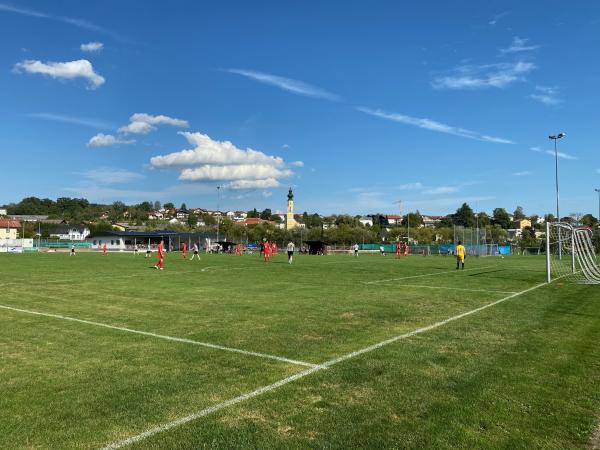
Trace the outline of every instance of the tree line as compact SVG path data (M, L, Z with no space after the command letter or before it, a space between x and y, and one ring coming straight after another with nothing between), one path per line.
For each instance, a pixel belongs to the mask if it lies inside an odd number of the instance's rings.
M495 208L490 216L485 212L475 213L467 203L463 203L454 213L444 217L432 227L423 227L423 215L418 211L407 213L399 225L390 225L383 214L370 215L373 225L364 225L361 221L361 216L343 214L326 216L305 212L295 215L296 220L306 226L291 231L280 228L281 217L267 208L259 211L255 208L246 213L249 218L259 218L272 222L249 226L224 218L218 218L209 214L190 214L184 223L172 224L162 220L148 220L149 213L161 209L161 202L144 201L138 204L128 205L118 201L111 204L90 203L87 199L62 197L55 200L29 197L19 202L5 205L9 215L45 215L55 219L63 219L69 223L94 222L89 227L95 232L110 230L115 222L124 221L137 225L144 225L149 229L169 228L181 231L215 231L218 226L221 235L242 242L258 242L264 237L281 242L292 240L299 242L303 240L323 240L332 244L350 245L354 243L372 243L407 238L409 233L412 242L424 244L435 243L451 243L455 238L455 227L478 228L483 231L489 242L506 243L508 236L507 230L511 228L515 220L529 219L533 225L525 228L517 243L523 247L537 247L542 243L536 236L536 231L541 231L544 226L537 215L527 216L522 207L518 206L511 215L505 208ZM591 227L597 225L597 218L590 214L573 214L560 220ZM26 223L26 235L37 233L39 227ZM51 226L43 225L42 236L46 236L50 231ZM162 207L172 210L176 208L173 203L167 202ZM555 217L551 213L542 217L547 221L554 221ZM180 209L187 210L185 202ZM198 226L199 221L204 225Z

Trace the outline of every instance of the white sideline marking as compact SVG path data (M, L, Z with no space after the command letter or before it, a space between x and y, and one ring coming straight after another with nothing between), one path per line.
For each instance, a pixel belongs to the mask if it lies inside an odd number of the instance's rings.
M461 270L451 270L425 274L409 276L392 278L390 279L380 280L365 282L360 283L367 284L374 284L400 280L407 279L417 278L449 273L460 273L466 271L478 270L495 267L497 266L483 266L481 267L473 268Z
M436 289L465 291L474 292L499 293L504 294L515 294L515 291L505 291L489 289L481 289L459 288L454 287L432 286L422 285L402 284L402 287L426 288L427 289Z
M81 319L51 313L47 313L17 308L0 304L1 309L9 310L28 314L47 317L60 319L90 325L122 331L171 341L185 343L210 348L252 356L276 360L282 362L314 368L319 367L319 365L278 356L223 346L215 344L164 335L122 327Z
M548 283L542 283L466 312L435 323L388 339L375 344L330 360L314 367L278 381L269 385L264 386L231 399L173 421L162 424L129 438L113 442L101 450L116 450L141 441L159 433L166 431L244 401L274 390L280 387L307 376L330 367L344 361L375 350L388 345L440 327L452 322L481 311L546 285Z

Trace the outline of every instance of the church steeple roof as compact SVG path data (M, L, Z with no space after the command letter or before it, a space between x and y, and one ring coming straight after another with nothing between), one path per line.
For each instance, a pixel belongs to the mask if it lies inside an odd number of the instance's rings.
M293 194L292 189L290 186L288 193L288 201L291 200L293 200Z

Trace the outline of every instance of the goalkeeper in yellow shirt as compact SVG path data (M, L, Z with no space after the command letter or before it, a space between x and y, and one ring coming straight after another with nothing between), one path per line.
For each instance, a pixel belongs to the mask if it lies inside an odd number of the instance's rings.
M462 241L458 241L458 245L456 247L455 253L457 261L457 265L456 267L457 271L461 265L463 270L464 270L464 262L466 257L466 253L465 248L462 244Z

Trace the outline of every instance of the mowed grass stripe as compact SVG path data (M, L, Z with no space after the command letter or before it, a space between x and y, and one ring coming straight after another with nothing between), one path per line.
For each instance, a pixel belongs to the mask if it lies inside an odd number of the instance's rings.
M82 319L62 315L58 314L48 313L17 308L0 304L1 309L9 310L22 313L64 320L99 327L125 332L156 338L176 342L194 345L256 357L276 360L282 362L309 367L316 367L318 365L302 361L299 361L279 356L243 350L205 342L201 342L188 339L158 334L151 332L144 331L123 327Z
M179 345L161 339L150 339L130 333L118 333L99 327L93 327L0 309L0 383L2 390L0 401L0 449L35 449L99 448L107 442L120 438L123 432L146 427L151 423L173 420L202 404L206 407L305 369L299 366L271 360L212 350L201 346Z
M494 266L483 266L461 270L452 270L435 272L423 274L414 275L399 277L388 279L369 281L362 281L362 283L367 284L372 284L385 283L394 281L398 281L408 279L426 277L435 276L444 274L461 273L467 271L480 270L493 267Z
M147 430L129 438L114 442L106 446L101 450L116 450L139 442L158 434L191 422L226 408L275 390L281 387L330 367L389 345L429 331L434 330L447 324L456 321L474 314L547 285L547 283L541 283L522 291L502 298L493 302L424 327L403 334L341 356L322 363L318 366L293 375L266 386L262 387L208 408L193 413L189 415Z
M254 351L282 356L290 359L311 362L333 357L352 350L376 339L384 339L390 335L399 334L482 304L489 299L469 292L449 291L441 297L422 289L397 289L378 284L376 293L361 285L353 286L355 291L338 298L326 299L325 295L335 296L340 290L325 291L298 283L294 289L285 291L283 303L278 294L263 290L261 285L249 287L243 297L230 296L226 289L219 298L214 292L182 299L172 295L157 294L152 288L147 295L139 291L130 292L107 286L89 295L77 289L52 285L47 294L31 291L24 298L12 289L7 291L11 298L3 303L15 307L64 315L136 329L147 329L150 325L152 332ZM300 312L305 320L296 320Z

